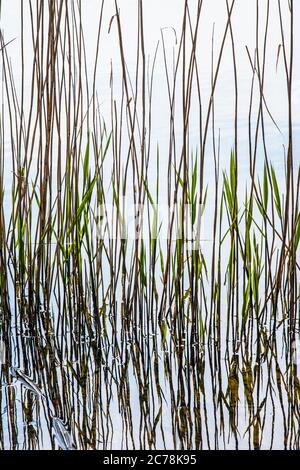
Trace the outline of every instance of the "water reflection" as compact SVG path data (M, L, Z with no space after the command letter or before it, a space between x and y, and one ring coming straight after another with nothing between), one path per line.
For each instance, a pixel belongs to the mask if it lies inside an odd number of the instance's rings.
M163 344L161 336L150 322L135 330L126 321L116 330L114 319L106 317L106 331L97 331L97 324L82 324L80 337L62 331L65 319L60 318L60 325L52 320L46 327L42 323L40 333L29 337L26 333L14 335L11 328L4 329L3 340L8 357L2 365L0 398L1 402L0 435L2 448L25 449L109 449L114 448L133 449L162 449L168 447L180 449L285 448L299 449L299 373L297 364L292 361L287 343L280 341L287 334L284 324L277 326L275 336L270 336L265 326L253 323L233 351L234 342L223 340L213 333L205 345L198 341L193 327L189 325L183 333L179 323L171 325L171 334ZM93 329L93 340L89 336L89 329ZM261 332L257 341L256 326Z

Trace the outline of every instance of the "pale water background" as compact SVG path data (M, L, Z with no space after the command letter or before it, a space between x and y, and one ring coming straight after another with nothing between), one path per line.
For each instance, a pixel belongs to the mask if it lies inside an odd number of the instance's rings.
M162 168L168 163L167 153L169 138L169 109L161 40L162 32L166 43L168 66L172 68L173 51L176 46L175 30L179 39L184 0L146 0L142 3L144 8L145 48L151 64L157 45L160 41L154 76L152 141L154 150L159 142ZM282 53L276 66L278 50L281 39L277 0L271 0L264 93L269 109L281 132L275 126L265 112L266 141L269 158L275 164L280 184L284 183L284 150L287 146L288 132L287 97L286 81ZM243 195L248 172L248 115L252 73L246 48L253 54L255 48L256 0L237 0L232 17L232 24L235 41L239 89L238 126L239 161L239 175ZM222 0L204 0L200 23L197 55L204 115L209 101L211 89L211 60L212 34L214 29L214 50L217 57L227 18L226 2ZM215 127L220 133L221 168L228 168L230 152L234 144L234 82L231 43L228 35L215 94ZM114 0L105 0L97 82L97 89L102 115L109 123L110 115L110 91L109 82L112 64L114 73L115 95L116 100L120 97L121 69L116 24L112 23L109 34L109 27L114 11ZM8 47L17 88L21 81L20 60L20 2L16 0L3 0L2 5L1 28L7 41L16 38ZM126 61L133 78L136 60L137 19L137 0L120 0L118 4L120 9ZM300 138L299 134L300 112L300 30L297 26L300 20L300 1L295 1L295 13L293 109L295 167L300 165ZM93 71L100 4L98 0L82 0L83 27L85 35L87 56L88 74L92 75ZM11 177L11 153L9 136L5 135L5 184L8 196L4 198L5 209L9 215L10 208L9 204ZM110 414L115 423L112 446L117 448L121 441L121 432L118 404L114 402ZM198 114L191 113L190 126L190 143L195 149L199 144ZM209 161L213 162L211 133L209 133L206 160L206 182L213 173L213 166ZM45 448L52 446L47 431L47 419L42 414L41 422L34 424L45 431L40 445ZM281 419L278 415L273 447L282 449ZM209 372L205 382L208 416L213 413ZM32 57L30 28L25 33L25 65ZM263 33L267 1L260 1L261 49L263 45ZM20 407L19 411L20 447L25 445L22 439L22 415L21 411L22 393L16 386ZM254 124L259 104L259 91L256 80L253 111ZM167 446L172 447L170 422L166 416L165 429ZM247 427L242 425L240 448L248 448L247 438L242 437ZM258 153L258 172L262 169L264 156L261 147ZM175 125L179 143L182 125L179 115ZM139 423L139 406L132 409L134 422ZM132 402L138 404L138 395L133 384ZM30 67L25 66L26 83L30 83ZM284 18L287 18L288 2L283 2ZM197 1L191 0L189 4L191 11L196 8ZM286 20L285 33L288 39L289 26ZM269 436L266 435L265 448L269 447ZM137 424L133 432L137 437L139 433ZM234 447L234 443L230 441L223 446ZM5 417L5 400L1 410ZM7 434L6 447L11 446ZM267 415L271 427L272 416ZM110 172L108 160L106 172ZM132 385L135 379L132 371ZM204 448L208 444L204 439ZM151 166L149 173L151 179Z

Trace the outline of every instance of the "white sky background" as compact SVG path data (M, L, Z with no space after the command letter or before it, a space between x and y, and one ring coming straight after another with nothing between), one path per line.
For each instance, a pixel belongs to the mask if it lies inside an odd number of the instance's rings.
M172 52L175 45L175 35L171 28L175 28L179 39L181 28L184 0L143 0L146 53L152 62L158 40L160 44L155 73L153 107L153 133L156 140L164 142L168 139L168 129L169 123L167 103L167 92L161 43L161 28L167 28L164 32L170 68L172 63ZM239 84L239 130L241 142L247 139L247 122L252 74L246 50L246 45L253 56L255 45L256 0L236 0L232 20L235 41ZM287 127L287 95L283 59L281 53L277 72L276 65L278 46L281 40L277 0L270 0L270 20L268 38L265 89L265 97L272 114L284 134ZM215 32L215 56L217 57L227 18L226 0L204 0L201 16L197 50L197 57L203 96L204 112L210 95L211 43L213 27ZM121 76L116 22L113 23L109 35L108 30L111 19L115 12L115 0L105 0L100 53L99 71L97 78L97 89L104 116L109 116L110 106L109 76L111 60L114 68L114 80L116 84L121 81ZM233 138L234 90L232 55L230 36L228 35L215 97L216 119L216 128L219 129L226 148L232 146ZM3 0L1 27L4 31L6 41L16 37L15 41L8 46L17 84L20 71L20 0ZM137 0L119 0L118 5L120 9L126 60L133 79L136 57L137 29ZM91 74L93 69L101 0L82 0L83 26L86 37L87 58ZM300 121L300 31L298 27L300 17L300 2L296 0L294 4L295 11L294 64L294 85L293 98L295 131ZM272 136L271 144L279 149L286 140L278 132L270 120L266 119L267 130ZM267 0L259 0L261 33L260 38L262 51ZM282 0L283 17L287 44L289 39L288 0ZM191 125L191 139L197 141L197 123ZM27 32L28 58L31 52L30 27ZM192 17L197 4L197 0L189 0Z

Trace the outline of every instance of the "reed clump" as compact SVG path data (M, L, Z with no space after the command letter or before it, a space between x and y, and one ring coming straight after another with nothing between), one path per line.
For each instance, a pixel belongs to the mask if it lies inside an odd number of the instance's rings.
M102 45L104 1L99 5L99 28L93 51L87 50L82 15L83 2L57 0L49 2L38 1L21 2L20 83L16 80L7 45L10 38L0 36L3 85L0 148L0 342L6 353L1 370L0 405L0 448L151 448L272 448L279 427L281 448L299 448L299 372L295 358L299 326L300 173L298 156L294 154L292 101L294 56L294 13L292 0L288 12L290 37L286 36L281 1L277 2L282 36L281 57L286 76L288 119L288 146L283 156L285 171L282 177L269 154L265 137L267 116L273 119L264 94L270 7L267 1L263 36L257 23L257 44L254 52L247 50L253 85L249 95L248 152L242 154L239 144L239 84L232 18L237 2L226 0L227 14L218 51L212 42L211 90L207 106L203 104L197 46L205 1L196 1L193 16L187 1L183 4L182 29L178 34L170 71L164 33L151 60L145 47L143 2L138 0L138 32L135 77L128 72L121 13L117 3L109 27L115 31L122 72L110 74L111 112L109 121L103 120L97 83ZM225 48L228 43L232 51L235 110L231 153L221 167L221 137L215 127L216 91ZM168 147L163 153L152 137L156 60L162 52L168 103L165 119L168 126ZM197 108L199 139L194 149L189 128ZM28 64L24 32L31 28L31 60ZM164 220L159 212L161 203L172 209ZM246 179L240 174L240 164L248 158ZM209 239L199 237L202 222ZM93 73L88 72L91 53L94 57ZM121 89L120 97L114 95L115 85ZM134 209L129 217L125 204ZM257 1L257 22L260 13Z

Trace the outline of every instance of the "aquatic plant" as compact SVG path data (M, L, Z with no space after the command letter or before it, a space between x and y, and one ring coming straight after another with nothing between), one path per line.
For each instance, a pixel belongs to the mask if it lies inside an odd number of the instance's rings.
M164 31L150 62L145 44L143 2L138 0L138 30L135 75L128 68L121 13L117 4L108 28L116 34L120 54L121 76L112 68L110 76L111 112L109 123L102 118L97 82L103 25L104 0L99 7L99 27L93 51L87 50L82 15L82 2L49 1L28 2L28 9L21 1L21 78L18 86L9 54L9 37L0 36L3 83L0 148L0 337L6 352L1 369L0 404L0 448L36 448L46 446L65 448L220 448L246 446L256 449L274 444L275 429L283 425L282 448L299 448L299 377L296 342L299 329L299 300L300 182L299 159L294 152L292 99L294 43L294 17L293 0L288 10L290 38L286 37L281 0L278 4L282 43L276 61L285 68L288 116L288 146L283 156L285 172L284 178L270 158L265 134L267 117L278 129L265 97L265 73L267 65L270 3L257 7L256 48L247 52L253 81L249 96L248 145L247 156L239 148L239 80L237 70L236 41L232 19L236 2L226 0L227 16L218 50L213 35L211 53L211 88L208 103L203 103L197 50L204 1L197 1L192 15L188 1L184 2L181 28L169 63ZM231 47L235 95L231 154L221 159L221 138L215 126L216 92L225 47ZM168 101L167 123L170 141L166 152L153 142L152 133L156 60L162 52ZM199 134L197 145L193 147L189 126L196 109ZM25 51L25 31L29 27L32 38L30 62ZM164 202L170 209L165 219L158 210ZM198 238L204 222L210 240ZM248 157L246 179L238 170ZM263 33L259 21L262 7L265 21ZM20 442L18 423L26 423ZM43 442L44 429L48 429L50 443ZM94 54L92 74L87 60ZM115 97L115 82L122 92ZM127 203L134 211L129 217ZM162 235L167 224L167 236Z

